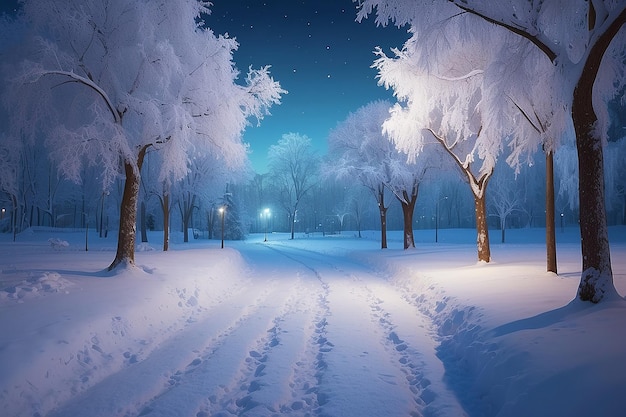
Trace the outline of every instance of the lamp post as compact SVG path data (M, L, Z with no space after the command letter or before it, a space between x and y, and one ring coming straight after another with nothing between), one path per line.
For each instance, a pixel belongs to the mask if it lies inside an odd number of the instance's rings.
M267 235L269 219L271 213L269 208L265 208L263 211L263 216L265 220L265 233L264 242L267 242Z
M442 201L447 199L448 197L446 196L438 200L437 201L436 206L435 225L435 241L437 244L438 240L438 228L439 208L439 203Z
M224 208L223 206L219 208L219 211L221 215L221 248L224 248L224 224L225 210L225 206Z

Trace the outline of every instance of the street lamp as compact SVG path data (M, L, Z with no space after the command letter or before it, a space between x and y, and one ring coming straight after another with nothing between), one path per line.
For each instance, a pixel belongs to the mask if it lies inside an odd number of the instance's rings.
M3 207L1 210L0 220L3 220L6 212L6 209Z
M437 201L436 206L435 225L435 232L436 232L435 237L435 241L437 244L438 240L438 228L439 208L439 203L444 200L445 200L449 197L445 196Z
M225 206L224 208L223 206L219 208L219 210L221 217L221 248L224 248L224 224L225 210Z
M265 236L264 241L267 242L267 235L269 219L271 213L269 208L265 208L263 211L263 216L265 220Z

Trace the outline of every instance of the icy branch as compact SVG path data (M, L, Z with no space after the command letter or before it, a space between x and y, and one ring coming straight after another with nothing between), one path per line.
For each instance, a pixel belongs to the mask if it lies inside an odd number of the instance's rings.
M84 85L89 88L93 90L103 99L112 115L116 123L121 124L121 119L119 113L115 109L113 104L104 90L91 80L91 79L80 76L71 71L53 70L45 70L41 76L50 75L57 75L64 76L70 78L74 82Z
M485 71L476 69L471 71L467 74L456 77L450 77L434 74L434 78L435 77L441 80L448 81L460 81L471 78L471 77L485 73L483 72Z
M504 28L527 39L536 46L553 62L557 59L557 55L548 44L543 41L537 36L533 34L529 31L522 27L516 26L486 15L483 13L468 6L462 2L457 0L449 0L458 7L466 12L477 16L489 22Z

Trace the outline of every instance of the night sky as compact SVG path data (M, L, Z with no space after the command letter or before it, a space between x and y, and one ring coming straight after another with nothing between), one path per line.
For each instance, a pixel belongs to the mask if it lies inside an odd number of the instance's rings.
M243 138L252 146L251 162L257 173L267 172L266 159L269 146L276 143L284 133L297 132L309 136L320 154L325 154L327 133L351 112L374 99L392 99L392 94L376 84L376 71L370 67L375 57L372 51L379 45L387 52L393 47L400 48L409 36L405 30L394 27L377 27L372 19L356 22L356 5L350 0L213 0L212 14L206 20L207 25L217 34L227 33L238 40L240 46L235 55L235 64L244 73L250 64L256 68L270 64L272 75L289 93L283 97L282 104L271 109L272 115L265 118L259 127L248 127Z

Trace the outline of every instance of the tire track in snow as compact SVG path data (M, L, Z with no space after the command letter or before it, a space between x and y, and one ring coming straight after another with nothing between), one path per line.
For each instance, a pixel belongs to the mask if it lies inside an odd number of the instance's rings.
M275 317L265 336L256 341L257 348L251 350L240 373L240 377L226 395L219 399L212 399L212 406L198 416L220 416L243 415L249 416L288 415L315 415L318 407L317 376L319 346L324 330L326 311L324 304L326 290L310 269L296 260L287 257L291 265L287 267L283 261L279 264L296 278L292 282L291 294L282 305L282 309ZM255 272L263 271L263 265L258 260L249 259L254 265ZM263 250L270 247L263 245ZM295 261L296 269L291 261Z
M317 342L325 311L320 311L320 302L325 296L319 280L298 264L297 268L281 264L278 272L274 271L276 263L268 264L265 247L244 255L250 264L251 275L260 276L280 275L272 280L273 290L261 300L255 300L250 303L256 312L226 335L222 343L214 347L209 354L202 355L192 362L187 370L177 372L175 386L145 406L141 416L194 415L198 417L243 415L250 416L265 416L273 414L290 415L313 415L317 406L317 382L314 371L318 348L312 349L311 344ZM172 410L173 398L186 397L188 405ZM262 279L258 284L258 292L267 284Z
M48 415L49 417L74 415L111 417L110 416L158 415L152 403L162 402L165 397L171 398L169 392L177 388L181 380L203 362L203 357L210 356L212 351L218 349L236 329L252 317L256 311L250 304L251 299L256 300L254 305L260 305L264 299L271 296L271 288L259 288L254 285L236 291L225 293L221 303L208 309L206 317L192 323L154 350L143 360L132 364L98 383ZM192 401L171 401L172 406L185 410ZM180 415L177 410L168 410L164 415L172 416L179 415L183 416L192 415L183 411ZM218 322L211 318L217 315L221 317ZM146 385L146 381L154 381L150 384ZM228 324L222 328L223 322Z
M282 284L275 280L268 282L264 281L251 287L249 293L258 295L246 299L241 297L239 306L241 313L234 323L216 334L209 345L202 351L198 351L197 356L186 368L177 370L170 375L169 386L165 391L148 403L144 404L140 416L159 417L179 416L238 415L241 407L250 406L244 401L237 401L240 392L246 388L237 383L248 370L249 355L262 343L272 343L268 339L267 329L281 307L288 293Z
M106 394L93 404L75 402L73 407L66 407L56 415L109 416L186 416L205 417L290 415L307 416L372 415L398 415L431 416L450 400L450 416L462 416L463 412L456 413L455 398L447 395L439 374L430 367L436 359L429 324L398 288L366 267L349 259L300 249L260 245L255 254L242 253L252 267L245 287L235 294L229 294L207 312L208 317L193 323L146 358L99 384ZM276 262L276 256L266 256L270 248L284 256L286 262ZM138 394L137 385L151 379L156 382ZM98 397L91 394L85 397L90 401ZM115 404L127 404L124 409L116 408Z
M368 291L360 280L351 274L341 269L346 266L347 260L321 254L306 250L290 248L286 251L280 251L283 255L299 262L315 273L325 289L325 297L321 302L327 311L323 321L323 333L319 337L319 351L317 357L318 400L319 408L317 412L321 415L394 415L411 415L417 408L404 375L400 370L403 366L399 360L393 361L394 351L388 346L390 343L372 306ZM349 271L357 265L348 265ZM338 392L345 396L338 396Z
M391 369L398 367L406 380L402 383L397 382L397 375L389 374L381 374L380 378L390 383L395 383L408 388L412 400L407 411L393 410L386 410L386 414L420 416L441 415L458 417L466 415L455 396L445 385L443 365L436 356L436 333L426 316L409 300L401 289L393 287L391 283L370 268L346 259L302 249L288 249L292 252L297 251L302 263L315 270L312 265L316 265L322 272L315 271L321 281L327 279L330 294L337 293L333 306L352 297L351 305L361 304L361 312L366 313L369 307L370 321L375 324L372 329L392 360L397 362ZM349 317L348 311L337 314L337 308L331 306L330 317ZM352 357L358 362L357 356L373 357L373 353L368 351L359 356L358 350L352 350ZM375 409L366 406L362 411L369 415L376 414ZM354 416L355 409L340 408L338 412L348 412ZM341 277L342 272L345 279L330 279L330 277ZM372 395L383 400L384 395ZM332 399L332 388L327 395ZM325 390L323 385L320 390L323 394ZM336 410L330 415L339 415ZM342 267L349 272L343 273Z

